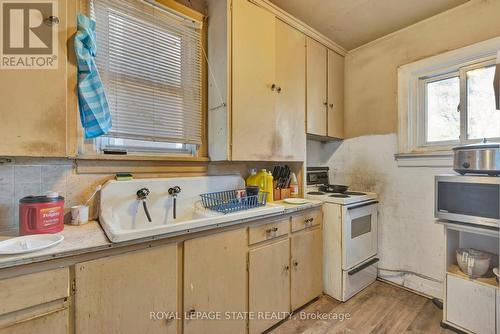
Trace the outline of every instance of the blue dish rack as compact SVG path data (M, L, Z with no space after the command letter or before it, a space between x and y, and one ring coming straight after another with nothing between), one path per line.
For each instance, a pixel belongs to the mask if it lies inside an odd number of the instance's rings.
M202 203L205 208L217 211L225 214L249 209L258 207L265 206L268 193L266 192L260 192L256 195L239 197L238 194L244 194L246 190L229 190L227 191L215 192L211 193L201 194Z

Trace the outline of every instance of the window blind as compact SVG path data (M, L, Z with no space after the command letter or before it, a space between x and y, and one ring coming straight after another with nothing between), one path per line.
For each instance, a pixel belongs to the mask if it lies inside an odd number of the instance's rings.
M97 50L96 62L107 94L113 124L109 133L109 137L190 144L201 144L202 135L201 88L201 24L143 1L137 0L87 0L92 16L96 20Z

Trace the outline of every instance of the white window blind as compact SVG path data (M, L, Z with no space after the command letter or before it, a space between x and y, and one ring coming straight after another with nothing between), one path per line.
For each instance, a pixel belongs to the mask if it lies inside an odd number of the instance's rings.
M96 62L106 91L112 117L112 127L109 133L109 137L188 144L201 144L202 138L201 85L201 24L172 12L140 0L90 0L93 18L96 20L97 52Z

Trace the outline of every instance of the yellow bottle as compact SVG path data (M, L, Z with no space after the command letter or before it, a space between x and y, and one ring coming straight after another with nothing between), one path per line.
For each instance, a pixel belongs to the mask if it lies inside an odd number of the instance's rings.
M266 169L263 169L257 173L256 178L256 185L259 186L259 190L262 192L266 192L267 190L267 173Z
M273 202L273 177L271 172L268 172L266 182L266 192L268 192L267 197L267 202Z
M257 174L256 169L251 169L250 174L247 178L246 181L246 185L249 186L257 186Z

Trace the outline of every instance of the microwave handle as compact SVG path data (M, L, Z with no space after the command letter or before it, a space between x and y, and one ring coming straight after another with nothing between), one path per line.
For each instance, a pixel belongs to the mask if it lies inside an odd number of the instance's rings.
M348 207L346 208L349 210L355 209L371 205L379 203L379 201L372 201L368 202L362 203Z

